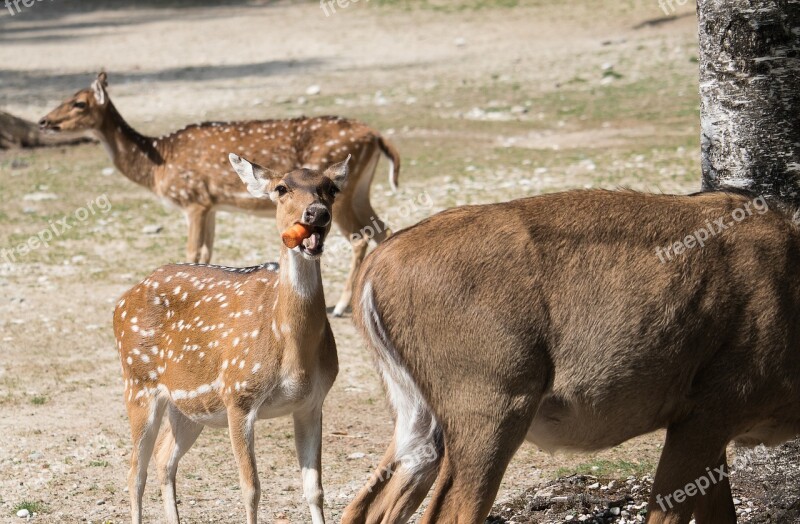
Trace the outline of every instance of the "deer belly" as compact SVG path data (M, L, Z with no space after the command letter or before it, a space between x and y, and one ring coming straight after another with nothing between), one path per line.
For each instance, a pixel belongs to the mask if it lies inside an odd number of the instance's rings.
M206 426L220 428L227 427L228 422L226 409L221 410L216 412L212 412L190 413L192 414L183 413L192 421Z
M258 409L258 418L262 419L279 417L288 415L296 411L309 409L312 407L321 405L330 387L326 388L318 376L308 380L300 380L292 378L284 379L278 387L274 389L268 397L263 401Z
M543 398L526 435L526 439L545 451L552 453L559 451L594 451L609 448L642 434L658 429L659 425L653 425L652 420L659 418L642 412L634 413L626 409L615 409L614 403L605 403L604 408L593 408L574 400L569 400L552 393Z

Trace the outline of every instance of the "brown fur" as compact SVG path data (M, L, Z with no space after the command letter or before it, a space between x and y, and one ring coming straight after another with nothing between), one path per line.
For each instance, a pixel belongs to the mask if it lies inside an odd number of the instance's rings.
M143 136L127 124L108 97L105 74L101 73L91 88L80 91L46 116L40 123L46 129L62 131L91 130L107 148L115 165L126 177L150 190L167 203L184 211L188 224L187 261L207 263L211 260L215 233L215 214L218 209L273 216L276 206L268 199L257 199L248 194L239 178L229 169L227 152L235 152L277 172L284 173L303 167L322 171L352 155L351 180L347 190L337 199L336 214L337 225L349 241L368 226L379 230L374 238L379 243L391 233L371 206L369 190L381 152L392 161L391 182L396 185L399 173L400 159L396 149L377 132L359 122L333 116L224 123L214 122L192 125L160 138ZM337 304L336 313L340 315L349 304L353 278L366 252L367 242L356 239L353 243L354 255L344 293ZM372 226L373 218L380 227Z
M421 501L438 473L436 488L422 523L483 523L509 461L526 438L544 449L599 450L663 427L668 431L649 506L648 523L688 523L694 512L698 524L734 523L736 519L727 478L712 487L706 496L697 495L664 511L655 498L682 489L712 468L723 466L728 442L777 444L800 433L800 232L789 216L775 208L751 215L698 246L662 264L654 250L682 239L702 226L751 203L746 194L712 193L689 196L648 195L633 192L573 191L484 206L463 207L443 212L394 236L366 259L355 289L354 316L375 355L398 416L395 437L382 464L396 472L389 480L368 485L345 511L342 524L404 522ZM403 465L393 448L409 426L420 440L438 451L436 458L419 468ZM424 416L409 417L398 400L417 388ZM407 373L411 381L386 380Z

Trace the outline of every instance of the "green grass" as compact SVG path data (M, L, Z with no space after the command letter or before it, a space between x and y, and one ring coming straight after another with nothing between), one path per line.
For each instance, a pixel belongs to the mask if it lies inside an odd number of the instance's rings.
M104 460L93 460L88 464L92 467L101 467L106 468L104 467L109 467L110 463L108 461Z
M12 510L12 514L16 515L17 512L23 509L27 509L31 514L35 513L40 514L46 512L47 510L46 506L42 502L36 501L27 501L27 500L19 503L14 506Z
M31 397L30 402L31 404L39 406L40 405L44 405L47 401L47 397L38 395Z
M624 460L596 460L589 462L580 464L574 467L570 468L563 467L558 469L554 476L558 478L575 474L584 475L590 475L605 478L625 478L629 476L641 476L647 474L651 475L655 473L655 464L651 462L647 461L632 462Z

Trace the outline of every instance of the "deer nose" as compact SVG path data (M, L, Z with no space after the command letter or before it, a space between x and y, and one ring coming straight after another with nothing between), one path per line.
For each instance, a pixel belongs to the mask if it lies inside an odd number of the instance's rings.
M44 116L38 123L41 128L43 128L49 125L49 120L45 117Z
M327 226L331 220L331 213L323 204L313 204L304 211L303 220L306 224L321 227Z

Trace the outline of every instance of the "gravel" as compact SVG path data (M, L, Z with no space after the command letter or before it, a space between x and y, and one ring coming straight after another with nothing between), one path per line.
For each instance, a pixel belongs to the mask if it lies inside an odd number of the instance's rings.
M538 488L529 490L514 499L496 504L486 524L550 524L566 522L584 522L590 524L627 524L644 522L648 500L654 479L650 475L628 477L624 479L613 479L584 475L574 475L547 482ZM730 475L734 500L739 523L768 524L787 524L800 523L800 441L793 441L776 448L759 448L762 452L749 450L735 451L734 467Z

